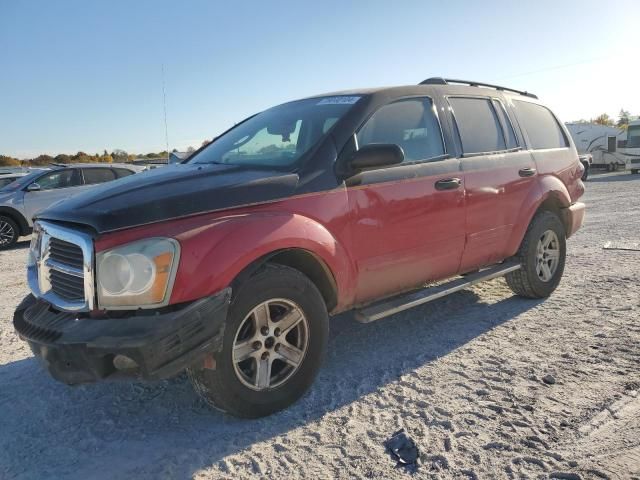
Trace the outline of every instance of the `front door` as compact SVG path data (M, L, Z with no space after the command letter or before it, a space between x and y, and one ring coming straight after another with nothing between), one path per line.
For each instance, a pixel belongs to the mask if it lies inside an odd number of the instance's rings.
M376 143L391 143L401 145L405 155L404 163L396 166L361 173L347 180L347 191L353 219L351 227L352 249L358 272L356 303L365 303L370 300L419 286L427 281L451 276L457 272L464 245L464 186L460 180L460 160L448 158L445 151L441 129L430 98L421 97L397 101L381 107L357 133L358 146Z
M24 203L28 221L31 222L34 215L57 202L68 198L82 190L82 181L79 169L67 169L55 170L44 175L38 178L36 182L40 188L39 190L26 190L24 197Z

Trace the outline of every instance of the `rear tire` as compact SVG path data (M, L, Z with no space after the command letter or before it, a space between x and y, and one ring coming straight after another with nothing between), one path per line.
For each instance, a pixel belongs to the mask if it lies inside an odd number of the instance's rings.
M224 332L222 349L214 355L216 369L208 369L201 366L189 368L187 373L196 391L209 405L235 416L246 418L256 418L272 414L292 404L304 394L313 382L324 357L328 336L328 314L323 298L315 285L303 273L285 266L268 264L239 286L230 306Z
M587 181L589 174L589 164L587 163L583 163L584 170L581 179L583 181Z
M12 247L16 244L19 237L19 230L18 226L14 220L8 217L4 216L0 216L0 250Z
M531 222L516 257L522 265L521 269L510 273L505 276L506 281L511 290L518 295L527 298L547 298L557 287L563 274L566 256L566 234L564 226L557 215L549 211L544 211L537 214Z

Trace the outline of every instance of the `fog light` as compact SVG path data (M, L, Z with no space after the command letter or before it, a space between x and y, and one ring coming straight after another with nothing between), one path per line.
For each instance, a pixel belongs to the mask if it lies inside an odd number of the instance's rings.
M116 355L113 360L113 363L116 369L121 370L130 370L138 368L137 362L130 358L124 355Z

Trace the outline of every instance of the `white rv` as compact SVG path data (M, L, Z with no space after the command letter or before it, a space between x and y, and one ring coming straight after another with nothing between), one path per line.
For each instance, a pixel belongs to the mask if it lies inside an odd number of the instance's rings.
M634 175L640 172L640 119L637 120L634 120L629 123L626 135L626 140L622 142L619 149L618 149L621 154L625 155L629 168Z
M635 174L640 172L640 118L630 122L626 131L620 128L590 123L568 123L567 127L573 139L579 154L583 157L588 158L591 168L604 168L611 172L621 169L627 169Z

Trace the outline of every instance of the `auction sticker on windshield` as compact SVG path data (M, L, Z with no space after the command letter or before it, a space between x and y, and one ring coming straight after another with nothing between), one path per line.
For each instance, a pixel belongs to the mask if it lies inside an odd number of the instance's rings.
M333 97L328 97L324 98L317 103L317 105L331 105L350 104L354 104L362 97L358 96L337 96Z

